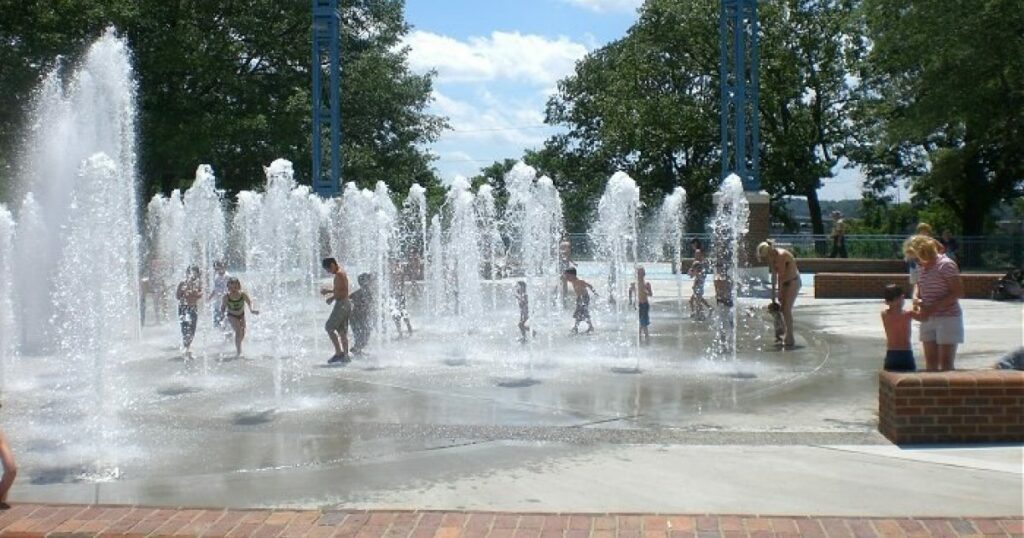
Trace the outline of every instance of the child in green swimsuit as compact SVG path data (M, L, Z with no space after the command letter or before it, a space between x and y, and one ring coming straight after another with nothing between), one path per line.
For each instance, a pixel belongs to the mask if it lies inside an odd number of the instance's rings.
M259 315L259 311L253 309L251 300L247 293L241 291L241 285L239 279L235 277L229 277L227 281L228 293L223 296L220 308L221 316L226 312L226 317L235 333L236 357L241 357L241 348L245 333L246 326L245 319L245 306L248 305L250 312L255 315Z

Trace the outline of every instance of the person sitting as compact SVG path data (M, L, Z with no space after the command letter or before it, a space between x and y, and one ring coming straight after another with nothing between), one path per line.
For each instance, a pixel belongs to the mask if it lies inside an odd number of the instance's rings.
M993 287L991 296L993 300L1005 301L1012 300L1018 300L1024 298L1024 271L1020 270L1015 270L1009 272L998 280Z

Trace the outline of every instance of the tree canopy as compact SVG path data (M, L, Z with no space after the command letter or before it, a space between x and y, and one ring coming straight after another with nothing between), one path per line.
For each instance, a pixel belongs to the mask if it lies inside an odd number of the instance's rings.
M306 0L175 0L0 0L0 96L0 154L8 156L17 143L16 125L24 120L24 105L38 81L64 57L75 57L110 24L127 37L134 53L140 100L140 167L147 194L178 187L180 181L191 178L198 163L213 164L220 184L233 192L263 184L262 166L281 156L293 161L307 183L310 166L310 3ZM409 29L404 19L402 0L342 0L342 177L367 186L384 179L395 191L405 191L414 180L426 185L436 182L429 154L421 147L436 139L446 122L428 113L433 74L420 75L410 72L400 40Z

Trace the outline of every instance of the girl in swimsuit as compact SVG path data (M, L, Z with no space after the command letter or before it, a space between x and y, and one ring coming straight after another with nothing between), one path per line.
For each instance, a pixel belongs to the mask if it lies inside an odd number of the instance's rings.
M246 325L245 320L245 308L247 304L251 314L258 315L259 311L253 309L251 300L247 293L242 291L239 279L234 277L229 277L227 281L228 293L224 295L221 303L220 310L222 317L226 312L226 318L229 322L235 334L236 357L240 357L242 342L245 336Z

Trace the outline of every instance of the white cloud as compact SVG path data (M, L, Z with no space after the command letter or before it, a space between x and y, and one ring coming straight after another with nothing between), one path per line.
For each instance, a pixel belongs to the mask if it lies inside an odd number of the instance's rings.
M550 87L558 80L571 73L576 62L587 53L587 47L563 36L553 39L541 35L494 31L489 37L471 37L465 42L443 35L417 30L408 35L404 43L410 47L409 58L410 66L417 71L437 70L440 82L480 82L506 79Z
M448 118L452 130L442 133L442 140L453 141L468 141L506 145L514 147L533 147L540 146L556 127L543 125L543 103L529 100L501 99L482 89L474 103L455 99L435 90L433 94L433 108L435 112Z
M642 5L643 0L561 0L564 2L597 12L601 13L614 12L633 12Z

